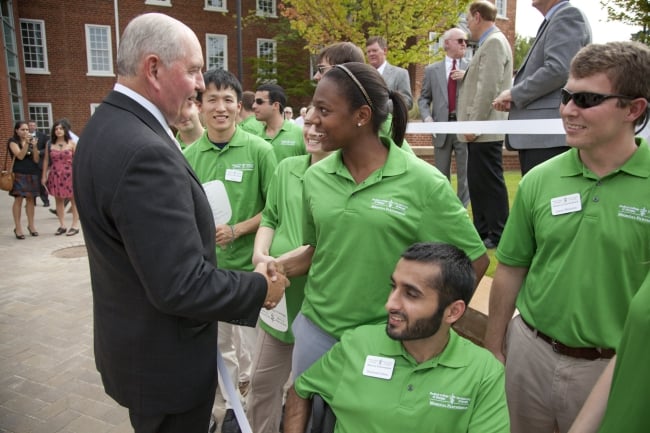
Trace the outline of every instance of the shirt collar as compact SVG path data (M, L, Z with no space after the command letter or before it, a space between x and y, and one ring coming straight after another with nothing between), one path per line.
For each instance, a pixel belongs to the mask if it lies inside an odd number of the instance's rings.
M637 149L634 153L622 166L603 177L607 177L618 172L624 172L630 175L643 178L650 178L650 147L645 139L640 137L636 137L635 141L637 145ZM568 151L569 157L568 163L561 170L562 176L573 176L582 175L589 178L599 178L585 166L580 157L577 149L573 148Z
M493 32L497 30L497 29L496 25L493 25L493 26L486 30L481 36L478 42L478 46L480 47L485 41L488 36Z
M410 354L406 350L400 341L394 340L388 337L378 344L378 350L381 355L392 357L397 357L401 356L419 369L432 368L442 365L447 367L458 368L468 365L469 361L466 357L461 346L466 342L452 329L449 330L449 340L442 353L420 364L418 364Z
M175 138L171 132L171 130L164 117L161 111L151 102L143 96L131 89L119 83L116 83L113 90L123 94L134 100L141 105L154 116L163 127L168 133L173 140L175 140Z
M545 20L549 20L556 10L564 4L568 2L568 0L562 0L549 9L546 14L545 16Z
M383 75L383 74L388 63L386 59L377 69L377 71L381 74L379 75Z
M383 145L389 148L388 157L384 165L379 171L379 177L385 177L398 175L405 172L407 168L407 158L409 157L406 152L402 150L388 137L379 137ZM326 172L333 174L338 174L346 177L350 177L347 169L344 165L341 156L341 151L338 150L320 162Z

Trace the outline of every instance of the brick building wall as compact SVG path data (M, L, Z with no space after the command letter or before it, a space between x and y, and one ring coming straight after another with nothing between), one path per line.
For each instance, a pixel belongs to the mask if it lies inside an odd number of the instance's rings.
M237 41L234 0L227 2L228 12L206 11L204 7L205 2L200 0L171 0L171 7L145 4L145 0L123 0L118 2L119 28L116 30L114 2L102 0L31 0L27 2L19 1L15 24L19 29L19 18L44 20L46 33L49 74L25 74L26 88L25 103L52 103L52 120L66 117L71 121L73 129L78 135L91 115L91 104L99 104L114 85L117 77L95 76L88 75L85 29L86 24L110 26L114 74L117 74L115 61L117 52L116 34L121 35L125 27L132 18L140 14L150 12L164 13L180 20L192 28L197 35L205 56L206 34L227 35L227 68L237 76ZM246 23L246 17L255 14L256 0L242 0L242 13L245 23L243 27L243 85L245 89L254 89L253 66L248 59L257 57L257 39L274 37L264 25ZM305 78L309 78L309 59L307 51L295 50L301 58L296 60L305 63ZM278 21L275 17L266 19Z

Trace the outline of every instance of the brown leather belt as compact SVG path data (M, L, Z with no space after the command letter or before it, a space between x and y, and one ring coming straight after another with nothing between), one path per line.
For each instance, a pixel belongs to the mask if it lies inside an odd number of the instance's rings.
M590 360L603 359L611 359L615 354L615 349L597 348L575 348L567 346L536 329L531 325L529 324L520 316L523 323L541 339L551 345L554 352L570 357Z

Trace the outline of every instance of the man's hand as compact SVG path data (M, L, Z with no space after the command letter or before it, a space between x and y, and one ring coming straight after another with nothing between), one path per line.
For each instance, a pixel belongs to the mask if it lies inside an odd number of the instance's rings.
M463 135L464 137L466 142L473 142L476 140L478 136L474 134L465 134Z
M498 111L510 111L512 101L512 97L510 89L506 89L501 94L496 97L492 103L493 108Z
M265 276L267 283L267 294L264 303L264 308L269 309L275 308L284 294L286 288L291 284L284 274L281 264L274 261L264 263L260 263L255 267L255 271Z
M216 226L216 231L215 240L217 245L223 249L224 249L236 239L236 235L234 225L221 224Z

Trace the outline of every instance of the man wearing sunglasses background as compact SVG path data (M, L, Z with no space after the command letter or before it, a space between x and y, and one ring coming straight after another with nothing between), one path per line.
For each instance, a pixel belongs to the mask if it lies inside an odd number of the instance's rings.
M446 53L445 59L425 67L422 88L418 102L421 117L424 122L444 122L456 120L456 103L460 81L463 77L468 63L464 58L467 46L467 34L461 28L451 28L444 33L442 39L443 48ZM457 195L465 207L469 204L470 198L467 183L467 143L459 141L456 134L434 134L433 141L435 149L434 164L449 180L451 171L451 157L453 152L456 160L457 176Z
M567 80L570 61L578 50L591 42L591 30L587 19L580 9L576 8L566 0L533 0L532 4L545 18L531 47L515 76L512 88L501 93L493 102L494 108L501 111L509 111L509 119L549 119L558 118L560 90ZM505 143L508 148L518 150L521 171L524 175L534 166L554 156L567 150L564 135L508 134Z
M647 120L650 95L650 47L634 42L611 42L603 45L593 44L580 50L572 61L568 81L561 93L560 112L570 150L534 168L522 179L496 255L499 261L491 290L488 324L484 344L506 365L506 388L513 432L539 433L566 432L600 374L617 348L630 302L650 270L650 150L646 140L635 137L635 131ZM516 307L521 314L512 319Z
M294 124L292 121L285 119L284 110L287 105L287 99L284 90L281 86L274 84L263 84L257 88L253 105L253 110L258 121L263 122L266 126L259 131L260 136L272 145L278 162L287 157L307 154L302 133L302 128Z

